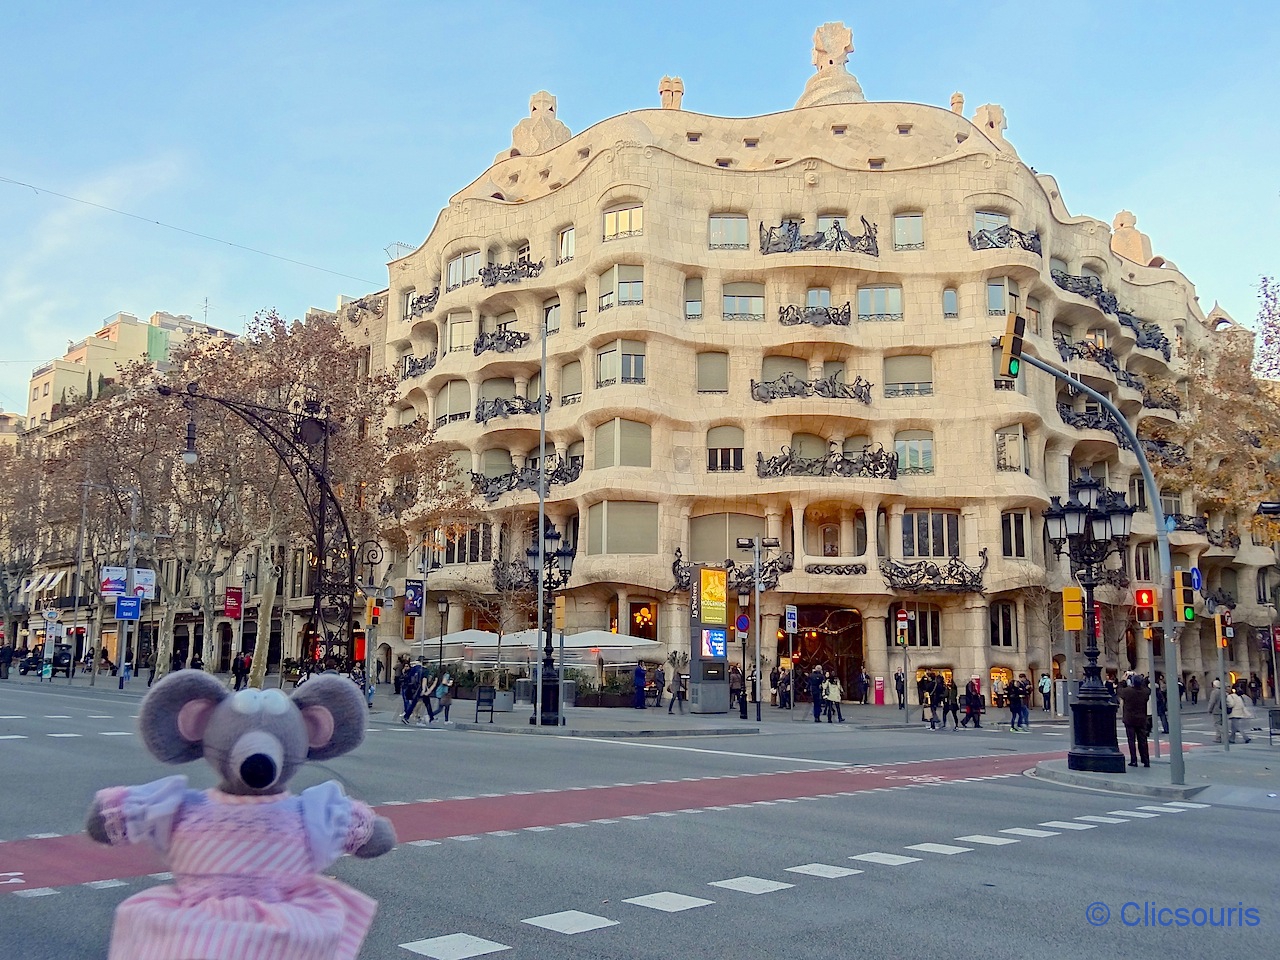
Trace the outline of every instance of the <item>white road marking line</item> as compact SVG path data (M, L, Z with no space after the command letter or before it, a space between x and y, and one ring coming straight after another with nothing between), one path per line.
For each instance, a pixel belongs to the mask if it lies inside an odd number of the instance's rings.
M960 841L983 844L993 846L1000 846L1019 842L1018 840L1008 837L998 837L986 835L971 835L954 838Z
M1094 815L1083 815L1075 818L1075 819L1091 823L1112 824L1128 823L1129 821L1122 818Z
M708 749L669 744L649 743L639 741L604 738L578 737L572 738L575 743L587 742L607 744L612 747L621 746L639 748L688 752L790 763L814 764L823 767L849 767L848 761L833 761L809 758L802 758ZM660 782L668 783L677 781L665 780ZM689 778L695 780L700 778Z
M494 831L490 831L485 835L492 836L501 837L516 836L518 832L507 830L498 830Z
M24 735L0 735L0 740L8 740L27 739L28 737Z
M829 879L840 878L863 873L865 871L820 863L811 863L795 867L786 868L786 872L790 872Z
M1117 810L1115 811L1108 811L1109 814L1122 817L1133 818L1156 818L1159 814L1134 810Z
M620 821L616 819L606 818L593 819L595 820L590 821L591 823L602 824L614 824Z
M19 720L26 719L26 716L8 715L3 715L5 716L0 716L0 720Z
M1059 834L1053 831L1040 830L1029 828L1009 828L1000 830L999 832L1022 837L1039 838L1054 836Z
M502 794L496 793L484 793L477 796L484 798L494 798L502 796Z
M174 879L174 874L171 872L161 872L157 873L149 874L149 878L159 881L169 881Z
M1144 805L1136 807L1137 810L1151 811L1157 813L1170 813L1170 814L1186 812L1185 810L1175 807L1151 805Z
M1068 830L1074 830L1078 831L1090 829L1095 829L1096 825L1088 823L1080 823L1058 820L1051 820L1039 824L1040 826Z
M28 835L28 838L33 839L48 839L60 837L62 834L54 833L36 833Z
M638 897L626 899L622 902L670 913L679 912L713 904L714 901L704 899L666 891Z
M913 862L920 862L920 858L910 857L894 854L878 852L873 852L849 857L849 859L889 866L898 866Z
M692 814L700 814L705 811L701 808L685 808L678 811L679 813Z
M1211 804L1183 801L1171 801L1162 805L1166 807L1177 807L1187 809L1206 809L1211 808Z
M45 735L55 738L78 738L82 736L81 734L71 733L51 733Z
M447 838L451 840L462 842L474 841L479 839L479 837L474 835L459 835Z
M133 735L132 731L100 731L98 735L107 736L131 736Z
M472 796L462 795L449 797L449 799L458 801L462 801L474 799Z
M720 881L712 882L707 885L755 895L759 895L795 887L791 884L752 876L743 876Z
M47 896L56 894L60 891L47 887L41 887L14 891L15 896L30 898Z
M526 832L547 832L552 831L556 828L549 826L532 826L530 827L524 828Z
M932 843L919 843L921 844L909 845L905 849L944 855L954 855L968 852L972 852L972 848L963 847L946 844Z
M576 822L567 822L559 825L566 828L580 828L588 826L586 823Z
M620 818L624 820L635 821L640 821L647 820L649 816L643 815L627 815Z
M408 845L419 847L424 847L441 845L439 841L429 840L423 840L409 841Z
M674 812L670 811L660 811L654 813L653 816L664 817L671 817L678 815Z
M109 879L105 880L85 882L84 886L94 889L107 889L126 885L125 881L117 879Z
M44 718L47 719L71 719L71 717L66 715L45 715Z
M108 715L90 715L87 719L112 719L112 717Z
M400 944L401 949L436 960L462 960L512 949L510 946L466 934L459 933Z
M392 806L407 805L407 801L399 800L392 800L390 801L385 801L379 806Z
M568 935L576 934L618 925L618 921L574 910L570 910L526 919L520 922Z

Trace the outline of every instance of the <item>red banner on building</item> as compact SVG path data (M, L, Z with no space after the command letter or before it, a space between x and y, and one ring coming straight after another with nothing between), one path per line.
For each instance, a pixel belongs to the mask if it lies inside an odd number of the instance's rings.
M225 592L224 607L224 612L227 617L234 620L239 620L242 615L243 588L237 587L228 587Z
M1273 641L1274 649L1277 654L1280 654L1280 626L1275 626L1273 629Z

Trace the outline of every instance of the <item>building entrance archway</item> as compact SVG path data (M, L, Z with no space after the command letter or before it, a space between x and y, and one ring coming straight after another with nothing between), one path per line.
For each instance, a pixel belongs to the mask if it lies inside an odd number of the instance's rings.
M790 651L793 665L800 671L808 674L816 665L831 670L839 678L846 700L853 700L857 678L865 663L863 620L860 612L856 608L819 605L797 607L798 632L789 644L787 633L779 632L773 664L784 664ZM798 684L797 693L803 694L804 686Z

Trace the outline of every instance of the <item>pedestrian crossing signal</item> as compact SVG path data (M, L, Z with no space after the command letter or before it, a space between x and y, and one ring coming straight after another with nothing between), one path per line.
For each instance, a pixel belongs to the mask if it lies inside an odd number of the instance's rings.
M1000 369L1000 376L1009 379L1017 379L1020 368L1020 360L1023 349L1023 340L1026 318L1015 313L1009 316L1005 334L1001 339L1002 353Z
M1081 587L1069 586L1063 589L1062 600L1063 625L1064 631L1079 631L1084 629L1083 610L1083 596Z
M1178 622L1193 623L1195 619L1195 591L1191 584L1191 576L1189 572L1183 571L1175 571L1173 575L1173 596L1175 608L1175 617Z
M1135 591L1135 610L1136 620L1140 623L1151 623L1157 619L1155 607L1156 603L1156 595L1154 589L1148 588L1140 588Z

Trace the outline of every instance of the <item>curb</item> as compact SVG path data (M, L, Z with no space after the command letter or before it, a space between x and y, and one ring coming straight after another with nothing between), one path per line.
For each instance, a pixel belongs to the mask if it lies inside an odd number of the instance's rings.
M1041 761L1031 772L1035 777L1048 781L1109 792L1165 799L1187 800L1207 789L1209 785L1171 785L1149 784L1120 779L1113 775L1089 773L1052 766L1056 761Z
M711 737L721 736L752 735L759 733L759 729L725 728L616 730L612 729L598 730L561 727L508 727L485 723L463 722L451 722L452 729L474 732L545 736L621 739Z

